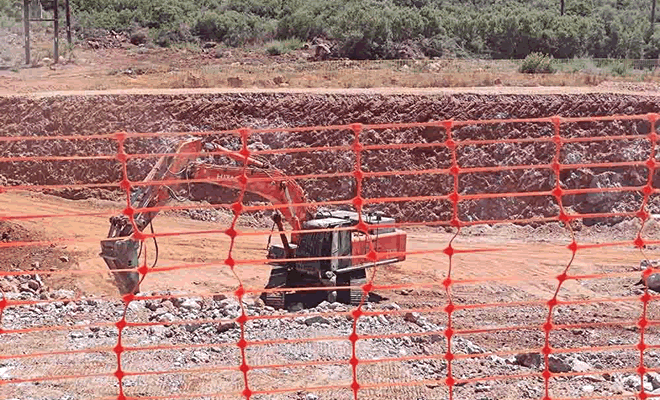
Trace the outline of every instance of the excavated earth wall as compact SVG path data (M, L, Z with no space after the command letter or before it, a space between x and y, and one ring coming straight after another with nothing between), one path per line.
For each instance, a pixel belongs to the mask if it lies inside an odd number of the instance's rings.
M115 132L185 132L227 130L241 127L270 128L336 125L354 123L374 124L400 122L423 122L445 120L526 118L554 116L579 117L660 112L660 97L616 94L552 95L423 95L226 93L220 94L145 95L70 95L47 97L0 97L0 136L38 136L79 135L81 140L21 141L0 142L0 157L27 156L93 156L117 153L117 141L105 139L83 139L90 135ZM69 161L0 161L0 185L61 185L118 183L122 176L121 164L111 158ZM459 146L456 154L460 167L481 167L549 164L555 155L555 145L552 141ZM461 174L458 188L461 194L547 191L555 187L554 173L548 169L531 167L518 170ZM462 220L508 220L557 215L558 206L552 195L462 201L458 210ZM444 146L365 151L361 168L366 171L437 170L451 166L451 154ZM445 195L453 191L453 177L445 174L402 175L394 174L364 179L362 193L365 198ZM652 150L649 140L634 140L567 143L561 148L560 163L571 164L634 161L647 161ZM289 175L327 174L353 171L355 155L349 150L261 155L269 162ZM559 179L565 188L593 188L639 186L647 183L647 167L624 166L613 168L576 168L563 170ZM256 150L350 145L354 139L353 131L321 130L315 132L251 134L248 148ZM592 213L632 211L640 207L643 195L635 191L564 196L564 204L571 212ZM456 128L453 133L455 139L539 138L553 136L553 126L547 123L504 123ZM451 219L452 209L448 201L436 200L373 204L370 209L382 209L403 221L438 221ZM438 128L364 130L360 138L364 145L443 142L446 138L445 130ZM357 185L351 176L299 179L311 201L347 200L355 195ZM587 137L609 135L636 135L650 133L649 122L616 122L563 124L563 137ZM180 189L179 194L194 200L224 203L235 201L235 192L205 184L194 184ZM175 136L166 136L127 139L125 148L128 153L172 152ZM117 190L81 188L59 188L53 192L66 198L117 197ZM157 158L137 158L128 161L128 175L131 180L143 180ZM212 138L232 149L240 149L240 139L230 135L217 135ZM654 195L650 201L650 212L660 212L660 200ZM660 174L653 176L654 187L660 187ZM248 196L245 201L260 201L257 196ZM599 220L584 219L586 225ZM216 156L216 162L228 162Z

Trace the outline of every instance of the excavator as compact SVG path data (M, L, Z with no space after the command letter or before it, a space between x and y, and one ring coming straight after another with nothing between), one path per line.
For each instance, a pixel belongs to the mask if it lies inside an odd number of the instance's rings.
M405 261L407 234L394 227L395 220L380 213L365 213L362 220L369 229L357 229L360 220L357 212L340 210L320 210L309 201L303 189L295 180L288 177L280 170L254 157L248 157L224 147L212 140L196 138L182 140L173 154L162 155L141 184L132 189L130 204L135 211L132 222L125 214L111 217L107 239L101 241L101 256L111 271L122 270L113 273L117 287L122 294L139 292L140 275L137 271L143 242L135 238L135 229L142 232L150 225L153 233L152 222L161 208L175 195L176 188L187 182L205 182L227 188L243 190L259 195L277 206L272 216L282 244L267 245L267 258L271 267L271 274L265 289L284 289L273 291L265 291L261 296L265 304L277 308L286 308L291 304L313 302L321 298L330 302L338 301L355 305L363 301L361 285L366 284L366 268ZM284 219L288 222L293 231L290 238L285 234ZM232 160L226 165L218 165L213 159ZM371 250L377 251L377 260L366 256ZM300 291L294 289L311 287L320 289Z

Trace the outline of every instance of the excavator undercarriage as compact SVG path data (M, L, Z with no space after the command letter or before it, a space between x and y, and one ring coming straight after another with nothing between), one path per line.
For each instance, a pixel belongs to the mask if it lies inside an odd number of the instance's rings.
M367 283L366 269L358 270L347 273L337 275L335 286L339 287L343 286L348 288L331 291L329 289L314 291L295 292L295 288L306 288L318 286L318 282L306 279L298 273L289 271L286 267L278 266L274 266L271 271L270 278L265 289L289 289L291 290L272 292L267 290L260 296L266 305L280 309L285 309L296 304L308 305L312 307L324 300L331 301L336 301L347 304L358 305L363 301L363 291L360 287ZM365 297L364 302L369 301Z

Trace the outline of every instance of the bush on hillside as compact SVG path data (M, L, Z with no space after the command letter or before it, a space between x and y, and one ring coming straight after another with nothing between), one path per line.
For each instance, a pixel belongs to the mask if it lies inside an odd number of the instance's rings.
M291 4L283 8L282 15L277 24L277 35L278 39L297 38L304 41L308 41L320 36L325 37L330 36L331 30L337 15L339 14L343 6L341 0L327 0L323 1L300 1L295 4Z
M525 73L553 73L555 70L553 66L551 57L541 53L531 53L524 59L522 63L520 68L520 72Z
M283 41L272 41L266 45L266 53L270 55L279 55L289 53L290 51L297 50L303 47L303 42L296 39L291 39Z
M421 49L426 57L454 56L522 59L535 51L557 58L589 57L602 58L657 58L660 54L660 40L650 26L648 0L594 0L589 2L567 1L566 15L559 16L556 0L514 0L503 2L476 0L467 3L457 0L141 0L71 0L74 17L81 28L128 31L135 25L152 30L150 36L164 45L190 37L179 28L189 25L193 41L204 40L221 41L231 46L291 39L309 41L319 36L336 42L341 56L353 58L396 58L402 47ZM0 14L20 17L20 0L0 0Z
M386 58L390 46L392 42L392 23L393 17L392 10L374 5L369 5L359 2L349 4L338 16L332 34L337 40L340 55L353 59L375 59Z
M628 67L625 63L621 62L615 62L611 64L609 68L610 72L614 75L620 76L624 76L628 74Z
M266 33L273 33L268 31L267 26L261 18L254 15L248 15L242 14L236 11L231 10L223 13L209 12L202 15L197 21L194 27L193 32L203 40L224 42L226 45L237 47L253 42L264 37Z
M175 44L197 42L197 38L193 34L190 27L184 23L180 23L178 26L167 29L156 30L154 36L154 43L162 47L169 47Z
M0 0L0 17L6 17L15 21L20 21L22 18L22 1L18 0Z

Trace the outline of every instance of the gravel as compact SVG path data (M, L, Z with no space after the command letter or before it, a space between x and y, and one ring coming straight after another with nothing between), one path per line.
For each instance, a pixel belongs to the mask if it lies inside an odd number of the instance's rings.
M314 308L290 313L250 302L242 304L231 298L176 297L171 299L135 301L128 306L126 321L149 323L145 326L127 327L122 333L122 345L132 347L157 346L160 350L129 352L123 355L122 368L133 371L149 371L188 370L203 367L237 367L243 362L236 344L243 337L252 344L245 349L249 364L253 367L274 364L291 366L284 369L258 368L250 371L250 379L259 382L276 379L280 387L319 386L319 377L332 377L333 384L351 384L352 378L348 362L353 352L348 337L353 331L353 320L346 315L351 308L343 304L325 302ZM381 376L400 381L422 380L429 381L444 380L447 374L445 326L434 321L432 316L415 312L391 314L402 307L395 303L367 303L362 309L369 314L358 319L356 327L361 339L356 342L355 354L359 360L382 360L378 363L365 363L360 368L360 382L378 382ZM124 307L122 301L93 299L71 300L72 293L58 291L47 293L55 302L7 307L3 314L3 329L16 329L59 326L65 327L66 338L48 339L49 332L33 332L28 340L42 343L39 352L112 347L117 344L118 332L114 323L122 318ZM553 354L549 357L551 373L574 372L589 374L561 381L568 396L602 395L639 391L643 383L646 391L660 390L660 374L648 373L643 381L635 374L601 374L599 370L618 366L615 361L625 362L615 351L574 355ZM452 354L475 356L454 362L454 375L456 379L507 374L524 374L525 369L543 371L544 363L541 353L521 353L507 357L478 355L499 350L456 334L452 339ZM83 354L66 354L52 358L57 368L40 365L39 358L11 358L0 365L0 377L11 380L17 377L85 373L86 365L81 359L96 353ZM507 398L515 393L516 398L537 398L543 395L543 385L526 378L513 385L505 381L488 381L457 386L455 390L470 398ZM157 380L177 394L183 394L191 379L197 379L202 389L218 388L217 380L201 379L199 374L161 373ZM156 395L156 386L146 377L132 381L125 389L135 388L145 395ZM116 356L98 354L96 362L103 366L101 370L111 370L116 363ZM26 335L7 336L7 349L25 345ZM435 398L443 387L431 384L423 389L431 391L419 398ZM242 384L242 374L221 384L225 389ZM325 393L305 393L301 399L326 399ZM295 363L324 362L307 368L305 376ZM9 293L30 300L39 299L36 293ZM250 317L243 328L236 321L243 311ZM54 390L54 384L47 381L38 386L39 390ZM169 296L173 293L148 293L154 296ZM23 396L36 387L24 388ZM37 395L32 398L40 400L50 397ZM328 339L309 341L320 336ZM654 352L652 360L660 360Z

